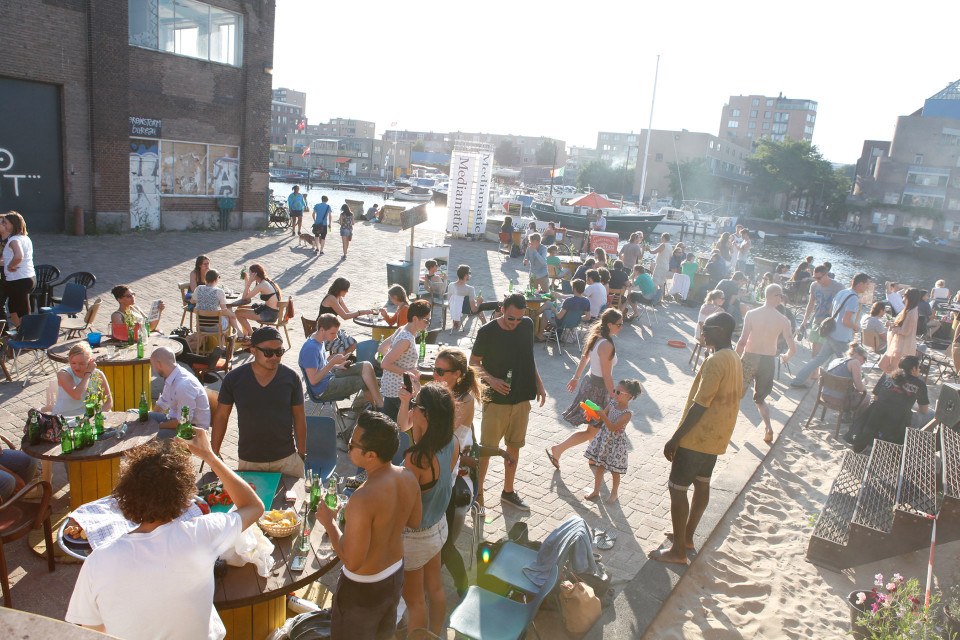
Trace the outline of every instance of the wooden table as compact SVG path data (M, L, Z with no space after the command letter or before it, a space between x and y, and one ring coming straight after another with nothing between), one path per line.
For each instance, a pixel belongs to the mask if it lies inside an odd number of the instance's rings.
M429 344L426 347L426 352L425 357L422 361L418 361L417 368L420 374L420 380L422 384L428 382L433 381L434 378L433 371L436 359L441 349L441 345Z
M112 339L104 339L99 346L92 348L98 367L104 374L110 387L113 398L113 409L120 410L138 409L141 393L145 393L149 403L152 403L151 394L151 370L149 358L155 349L162 347L169 349L176 355L183 350L182 344L164 336L152 335L147 338L143 359L138 359L136 344L132 345ZM87 339L83 338L59 343L47 350L48 358L59 363L68 363L68 353L74 345Z
M90 447L64 454L59 443L42 442L36 445L30 445L25 436L21 444L21 450L32 457L55 462L65 462L70 486L70 502L71 510L96 499L109 495L116 486L119 474L120 458L124 452L153 440L158 435L159 423L153 420L142 423L138 422L137 413L113 411L105 414L105 429L115 430L106 432L104 438L97 441ZM117 439L115 429L127 423L127 432L121 439Z
M311 549L306 554L305 569L299 573L291 571L288 564L297 554L291 549L299 537L297 533L284 538L271 538L275 547L273 555L275 561L274 570L267 578L260 577L252 563L241 567L228 566L225 575L215 580L214 604L227 630L227 640L252 639L260 640L284 623L286 616L286 598L287 594L315 581L335 567L339 562L321 525L314 525L310 537ZM297 497L295 507L299 514L305 497L303 479L283 475L272 504L265 507L279 509L287 508L285 497L287 490L293 490ZM199 485L217 480L211 471L199 480Z
M541 298L540 296L536 295L531 297L529 296L526 297L527 311L526 315L527 315L533 319L535 326L535 334L539 333L539 329L541 318L540 310L545 303L552 302L552 299Z
M372 339L381 342L394 334L398 327L387 323L378 316L356 316L353 320L356 324L370 328Z
M578 256L560 256L561 269L568 269L569 274L566 280L572 280L576 271L583 263L582 259Z

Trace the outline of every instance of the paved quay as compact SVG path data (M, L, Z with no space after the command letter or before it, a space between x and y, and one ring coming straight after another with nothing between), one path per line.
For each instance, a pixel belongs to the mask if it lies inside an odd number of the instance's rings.
M532 539L541 539L574 512L594 527L618 530L616 546L602 556L618 590L641 572L648 552L660 546L669 527L669 499L666 487L669 465L662 455L663 445L677 427L693 376L688 362L691 350L667 346L668 339L692 343L695 310L671 303L662 307L655 325L626 324L616 342L619 359L613 378L638 378L645 393L631 405L635 415L628 429L631 447L628 472L622 478L619 503L585 502L581 496L593 483L584 455L585 444L565 453L558 473L548 461L543 448L561 441L574 430L559 417L573 397L565 388L577 365L576 344L565 344L562 353L538 343L534 350L548 396L546 404L533 410L517 473L516 489L532 508L529 514L499 503L503 464L494 459L487 480L487 513L482 523L482 540L498 540L517 522L526 522ZM334 277L344 276L353 283L345 301L353 310L384 302L387 287L385 262L401 257L410 235L396 228L358 222L348 258L341 262L339 236L329 236L325 255L317 257L288 232L179 232L78 237L35 235L35 263L56 265L64 275L77 270L92 271L99 278L90 295L105 300L96 326L104 327L116 304L108 289L122 283L131 285L142 308L158 297L167 305L159 328L166 333L180 325L180 302L177 283L187 280L197 254L206 254L228 288L239 288L240 267L259 261L293 301L298 316L289 323L292 350L282 361L293 369L304 337L299 316L314 317L320 301ZM714 501L699 534L706 536L767 454L760 417L748 395L727 453L719 459L714 477ZM62 620L79 566L60 563L52 575L22 541L7 547L15 607ZM459 264L470 264L473 284L482 286L486 299L506 293L509 279L525 281L526 273L519 259L502 259L495 243L451 240L451 271ZM18 441L28 408L42 406L50 376L33 378L27 386L0 383L0 433ZM769 400L775 433L779 433L806 392L785 388L786 372ZM222 451L227 461L236 461L236 419L234 413ZM65 472L59 465L54 476L58 506L66 510ZM469 351L470 337L445 331L440 342L459 343ZM359 339L369 336L369 330L347 321L343 327ZM458 545L467 552L472 525L469 517ZM417 242L442 240L441 233L417 231ZM671 589L679 572L671 568L657 570L670 576ZM605 500L611 481L608 473L601 497ZM803 349L797 360L808 357Z

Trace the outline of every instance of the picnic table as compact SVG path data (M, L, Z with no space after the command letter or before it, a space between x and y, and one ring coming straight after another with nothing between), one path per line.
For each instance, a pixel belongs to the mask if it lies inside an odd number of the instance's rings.
M143 359L137 357L137 347L111 338L102 340L98 346L92 348L94 358L107 379L113 397L114 409L121 411L138 408L141 394L145 393L149 403L151 396L151 376L150 357L154 350L163 347L168 349L176 355L182 351L183 347L181 343L161 335L150 335L145 346ZM86 341L86 337L59 343L47 350L48 357L55 362L67 364L70 349L79 342Z
M120 459L124 452L146 443L158 437L159 423L151 419L144 423L139 422L137 413L132 411L112 411L104 414L105 434L90 447L63 454L60 443L42 442L33 446L25 436L21 444L21 450L32 457L53 462L63 462L66 467L70 488L70 506L73 510L85 503L109 495L115 487L119 477ZM121 437L117 437L118 430L126 424L126 431Z

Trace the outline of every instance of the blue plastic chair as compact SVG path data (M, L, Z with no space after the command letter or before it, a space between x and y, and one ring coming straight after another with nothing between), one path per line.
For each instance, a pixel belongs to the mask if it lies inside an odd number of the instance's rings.
M376 353L379 346L379 341L370 339L371 340L365 340L357 343L355 353L357 363L367 361L376 367Z
M470 586L466 595L451 614L449 626L459 634L477 640L515 640L523 636L528 626L532 625L537 612L546 596L554 590L558 581L559 567L553 566L547 580L529 603L522 603L500 596L475 586ZM539 633L533 625L539 639Z
M562 337L565 331L569 329L574 332L578 346L578 352L581 350L580 341L579 328L581 320L581 316L573 313L565 313L563 317L559 320L555 329L555 338L557 342L558 354L562 351Z
M337 435L346 442L350 433L347 426L342 417L338 408L337 403L341 400L350 399L350 394L340 397L335 398L321 399L312 389L309 383L309 379L303 367L300 367L302 377L305 384L307 396L321 407L326 406L332 407L334 417L339 427Z
M45 307L41 308L41 313L64 314L62 315L74 316L84 311L84 307L87 295L87 288L79 284L66 282L62 299L59 303L52 307Z
M55 371L52 361L45 356L45 351L58 342L61 319L59 315L51 314L29 314L22 319L20 331L20 336L25 339L7 341L7 345L13 352L15 376L20 377L18 361L21 354L27 351L33 351L34 361L24 372L23 384L24 388L29 380L28 374L35 369L43 370L48 366Z
M538 555L536 550L523 546L512 541L506 541L478 581L478 585L489 591L506 595L509 589L518 590L532 596L538 592L538 588L523 572L523 567L536 563ZM563 562L559 562L557 566L562 566Z
M331 417L317 416L308 416L306 420L307 436L307 453L305 461L306 468L312 470L315 476L320 477L325 484L335 470L337 463L337 433L335 421Z

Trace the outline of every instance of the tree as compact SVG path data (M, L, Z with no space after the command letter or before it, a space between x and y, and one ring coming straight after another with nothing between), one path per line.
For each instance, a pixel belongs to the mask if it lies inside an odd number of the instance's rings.
M555 142L546 139L541 142L538 148L535 155L537 165L548 165L552 166L557 156L557 147Z
M577 186L579 190L585 191L589 188L602 193L621 193L625 191L624 187L631 185L634 172L623 165L613 168L601 160L594 160L580 168L577 178Z
M703 158L695 158L678 163L668 162L669 172L670 192L675 202L681 202L685 199L700 200L712 200L718 198L720 194L720 185L718 180L711 172L707 165L707 161Z
M417 152L421 152L425 151L425 146L424 141L420 140L419 140L412 146L412 151Z
M821 217L830 202L837 206L844 201L850 184L843 175L834 171L832 166L811 142L794 140L774 141L763 137L758 143L754 155L747 159L747 167L754 177L751 189L752 195L762 204L772 205L780 194L786 198L787 209L802 208Z
M520 164L520 152L509 139L505 139L500 142L495 151L494 157L496 164L503 166L516 166Z

